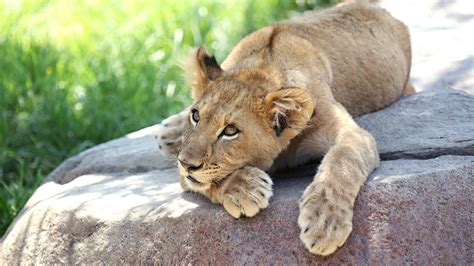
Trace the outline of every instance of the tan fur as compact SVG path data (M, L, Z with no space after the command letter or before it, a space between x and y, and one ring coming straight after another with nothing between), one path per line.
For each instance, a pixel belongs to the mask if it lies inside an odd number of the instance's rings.
M416 93L416 91L412 84L410 83L408 83L405 87L403 91L402 90L402 95L406 96Z
M193 90L193 104L189 109L166 120L157 138L163 150L170 154L178 155L181 185L187 190L196 191L221 204L234 217L246 216L251 217L267 206L272 193L272 183L266 171L295 166L324 156L314 180L301 197L298 223L301 228L301 239L311 253L329 255L345 242L351 232L353 204L361 186L379 161L376 144L372 136L353 121L352 117L383 108L396 100L404 92L412 92L408 83L411 60L409 35L406 27L384 10L368 4L350 3L319 12L309 12L291 20L266 27L247 36L233 50L220 67L204 48L194 51L186 68ZM224 137L222 133L229 123L241 130L238 135ZM192 112L199 113L199 120L196 124L190 117Z

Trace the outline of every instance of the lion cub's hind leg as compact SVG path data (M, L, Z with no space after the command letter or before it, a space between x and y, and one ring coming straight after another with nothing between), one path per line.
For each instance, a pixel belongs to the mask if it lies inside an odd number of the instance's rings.
M165 155L170 156L176 156L178 155L182 140L182 137L188 117L188 111L187 109L177 114L173 115L162 121L156 133L155 137L159 148Z
M413 85L409 82L408 82L402 92L402 95L405 96L406 96L416 93L416 91Z

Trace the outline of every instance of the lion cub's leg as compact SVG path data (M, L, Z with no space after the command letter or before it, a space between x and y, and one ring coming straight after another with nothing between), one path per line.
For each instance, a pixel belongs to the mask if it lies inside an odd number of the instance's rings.
M269 203L269 200L273 194L272 189L273 183L268 174L257 168L248 166L234 172L219 184L212 184L208 189L201 191L197 191L210 199L214 202L222 204L226 211L235 218L240 218L241 216L252 217L256 215L261 210L267 207ZM184 181L183 177L181 184L185 190L189 190Z
M317 112L314 131L307 134L309 138L327 139L330 143L330 147L322 161L314 180L306 189L300 201L300 211L298 222L301 229L300 237L310 252L321 255L328 255L332 253L346 241L352 229L353 204L361 186L369 174L377 165L379 160L374 139L369 133L359 127L343 107L339 103L327 105ZM315 151L320 151L322 147L313 147ZM317 141L312 143L321 143Z
M409 82L410 83L407 83L403 91L402 90L402 95L405 96L406 96L416 93L416 91L413 85Z
M181 145L182 137L186 123L187 123L189 111L187 109L177 114L173 115L162 121L156 133L155 137L160 149L165 155L170 156L177 156Z

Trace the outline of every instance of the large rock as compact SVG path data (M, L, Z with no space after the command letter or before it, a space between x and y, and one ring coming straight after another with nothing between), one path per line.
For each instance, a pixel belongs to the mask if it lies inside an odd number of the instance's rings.
M473 264L474 236L473 230L474 114L474 96L451 90L442 90L421 93L404 98L386 109L359 118L358 122L376 136L383 161L361 190L355 206L353 232L346 244L332 256L323 258L307 253L298 237L299 231L296 221L298 213L297 201L315 173L316 165L308 165L295 170L280 173L275 178L274 196L269 207L254 218L235 220L219 206L196 194L181 192L173 160L162 157L154 142L153 133L157 126L151 127L95 147L68 160L55 170L34 194L2 239L0 254L0 264L106 263L111 264L133 263L188 264L252 264L259 263L272 264L346 263L361 264Z
M373 134L377 142L381 158L385 160L408 158L427 159L442 155L473 155L474 145L474 115L473 96L462 92L455 92L451 90L433 90L413 95L395 103L382 111L363 116L357 119L358 123Z

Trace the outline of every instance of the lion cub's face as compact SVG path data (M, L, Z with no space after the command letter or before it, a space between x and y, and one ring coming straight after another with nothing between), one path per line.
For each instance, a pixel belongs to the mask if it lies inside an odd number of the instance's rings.
M304 90L296 88L278 89L277 85L267 78L247 70L235 71L227 73L220 69L214 58L207 55L204 49L200 48L195 55L191 71L191 81L193 85L193 96L194 102L189 112L188 123L178 157L178 162L180 174L185 177L186 184L195 190L206 189L212 184L218 185L230 174L236 170L245 166L254 166L264 170L269 168L278 154L304 127L309 119L312 112L312 100Z
M268 168L279 151L276 137L269 121L265 123L257 102L252 99L252 95L248 89L238 91L235 85L228 81L210 84L207 93L193 104L189 113L187 129L183 137L183 143L178 157L180 173L187 178L188 185L194 188L201 187L206 188L212 183L217 184L234 171L246 165L250 165L262 168ZM230 90L229 86L233 86L236 90ZM228 88L222 87L224 82Z

